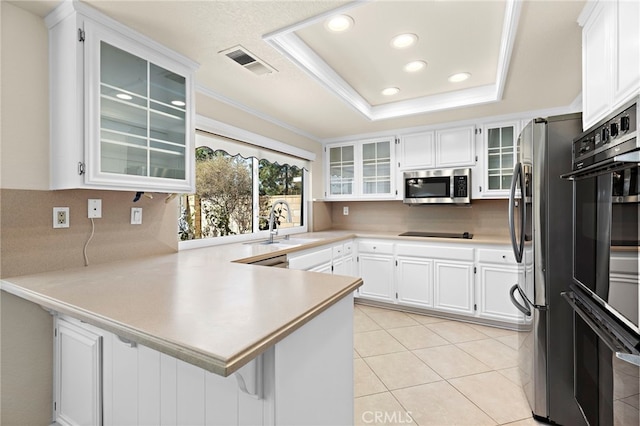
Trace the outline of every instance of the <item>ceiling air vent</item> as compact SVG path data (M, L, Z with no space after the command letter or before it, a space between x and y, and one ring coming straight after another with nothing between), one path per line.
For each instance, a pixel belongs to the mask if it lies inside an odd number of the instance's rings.
M265 62L258 58L242 46L238 46L219 52L232 60L246 69L257 75L262 75L276 72L276 70Z

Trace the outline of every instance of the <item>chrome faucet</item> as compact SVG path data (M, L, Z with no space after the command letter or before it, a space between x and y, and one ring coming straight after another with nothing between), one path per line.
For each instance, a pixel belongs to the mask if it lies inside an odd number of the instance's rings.
M287 212L287 218L289 222L292 222L291 210L289 204L284 200L276 200L273 204L270 211L269 216L269 238L268 243L271 244L273 243L273 237L278 234L278 229L274 229L275 215L275 210L276 206L281 204L286 206Z

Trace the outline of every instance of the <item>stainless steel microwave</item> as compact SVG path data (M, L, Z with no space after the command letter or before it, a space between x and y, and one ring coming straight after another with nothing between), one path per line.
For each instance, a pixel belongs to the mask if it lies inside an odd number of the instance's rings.
M404 198L404 204L471 204L471 169L466 168L464 169L446 169L414 171L407 171L403 173Z

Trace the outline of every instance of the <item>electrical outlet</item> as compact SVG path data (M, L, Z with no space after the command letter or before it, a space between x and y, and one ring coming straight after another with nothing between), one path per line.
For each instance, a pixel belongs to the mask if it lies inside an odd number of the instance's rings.
M133 225L138 225L142 224L142 208L131 207L131 222L129 222Z
M69 207L53 207L53 228L69 228Z
M349 207L347 206L343 206L343 215L349 215Z
M88 199L88 218L101 218L102 216L101 203L101 199Z

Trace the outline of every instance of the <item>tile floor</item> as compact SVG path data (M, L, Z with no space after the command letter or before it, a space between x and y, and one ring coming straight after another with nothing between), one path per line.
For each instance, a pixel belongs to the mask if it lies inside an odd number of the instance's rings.
M423 315L411 314L357 304L354 310L354 357L355 387L354 424L359 425L485 425L536 425L519 382L517 371L517 332Z

